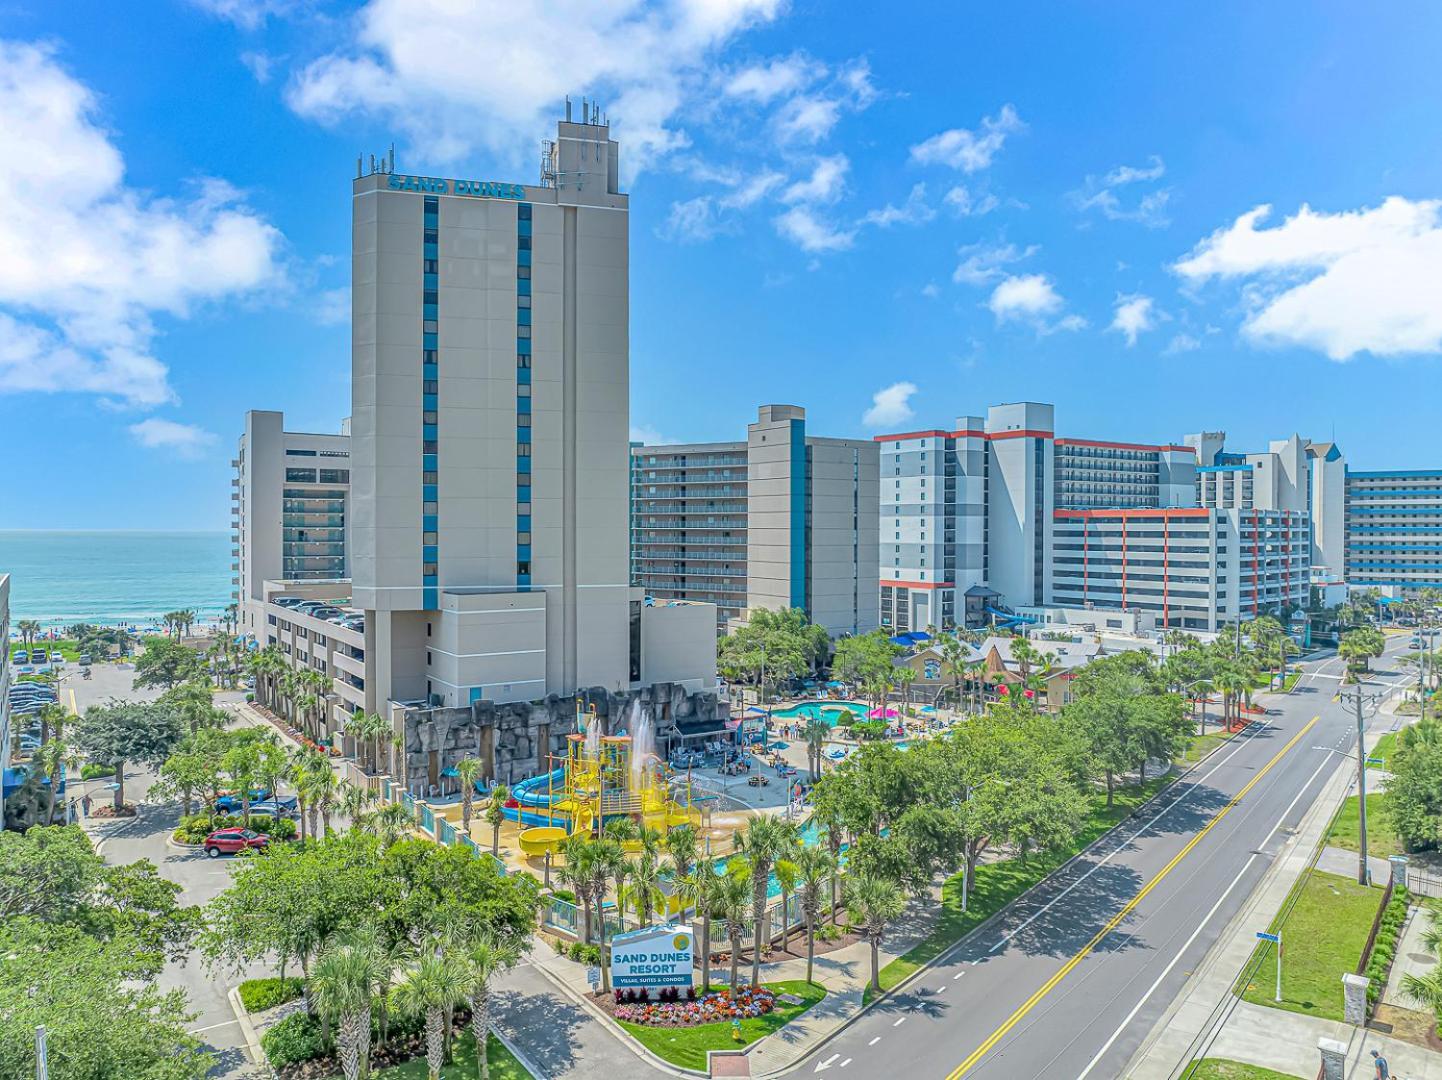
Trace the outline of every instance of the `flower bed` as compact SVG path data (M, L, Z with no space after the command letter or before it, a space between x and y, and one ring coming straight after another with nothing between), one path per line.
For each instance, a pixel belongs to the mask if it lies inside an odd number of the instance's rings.
M668 1001L625 1003L616 1005L614 1013L617 1019L641 1025L682 1027L733 1019L755 1018L769 1013L775 1008L775 995L770 989L742 987L734 991L727 989L712 992L695 1001Z

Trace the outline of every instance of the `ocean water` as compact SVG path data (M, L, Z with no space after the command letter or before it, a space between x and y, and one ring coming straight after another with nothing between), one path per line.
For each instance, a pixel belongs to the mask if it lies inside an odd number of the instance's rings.
M0 574L11 574L11 627L20 619L37 619L47 627L81 623L153 625L166 612L187 608L198 611L202 623L216 618L231 603L230 536L224 532L57 531L0 531Z

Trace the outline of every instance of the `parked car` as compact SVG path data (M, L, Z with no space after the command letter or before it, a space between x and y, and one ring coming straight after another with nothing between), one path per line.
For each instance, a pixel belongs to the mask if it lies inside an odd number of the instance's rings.
M48 662L48 650L41 648L34 648L31 654L31 662L35 664L43 664Z
M236 814L242 811L242 800L239 792L222 792L215 802L216 811L228 814ZM270 791L262 789L255 789L250 792L250 798L252 805L270 798Z
M12 658L14 663L21 664L25 664L29 662L29 655L27 651L22 649L15 652Z
M253 803L250 808L251 815L278 818L289 818L295 816L299 801L293 796L282 796L275 799L268 799Z
M203 845L206 855L211 858L216 858L223 854L236 854L246 851L264 850L268 845L270 838L253 830L237 827L230 827L217 830L207 836Z
M83 666L88 666L92 663L92 659L90 653L81 653L78 657L79 664Z

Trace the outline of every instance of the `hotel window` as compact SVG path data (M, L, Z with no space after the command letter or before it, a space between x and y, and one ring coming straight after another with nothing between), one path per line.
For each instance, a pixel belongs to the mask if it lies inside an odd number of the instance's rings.
M531 277L531 268L528 266L517 266L517 276L518 280L529 280Z
M531 238L528 236L518 236L518 250L531 250Z
M518 544L529 545L531 542L531 533L528 531L523 531L517 533L517 540Z
M423 515L431 516L438 514L437 503L433 501L423 502Z
M521 457L529 457L531 454L531 443L517 443L517 455Z
M430 485L435 485L438 481L438 473L435 471L423 471L423 484Z
M517 572L518 576L529 576L531 572L529 560L521 560L517 562Z
M531 515L531 503L527 501L517 503L517 515L522 517Z
M438 423L438 416L437 411L431 410L423 410L423 424L434 424Z
M431 394L433 395L438 393L438 380L423 380L423 394Z
M426 244L434 244L438 243L438 229L424 229L423 242Z
M424 546L435 546L437 542L437 533L433 531L423 532L422 541Z
M530 295L518 295L517 300L518 308L525 309L530 309L532 305L532 301Z
M427 440L422 443L423 454L434 454L438 452L438 442L435 440Z
M433 334L438 332L438 323L434 320L423 320L423 333Z
M423 273L430 274L437 274L439 268L437 259L425 259L423 262Z
M438 350L423 350L423 364L438 364Z
M518 207L518 220L527 221L532 220L533 207L529 204L520 204Z
M517 354L517 368L523 370L529 370L531 367L531 357L527 354Z
M527 339L531 338L531 326L526 324L517 324L517 337L523 339Z
M517 391L518 397L527 398L532 397L532 390L530 384L519 384L517 387Z
M438 291L434 290L423 290L423 304L429 304L433 305L438 304Z

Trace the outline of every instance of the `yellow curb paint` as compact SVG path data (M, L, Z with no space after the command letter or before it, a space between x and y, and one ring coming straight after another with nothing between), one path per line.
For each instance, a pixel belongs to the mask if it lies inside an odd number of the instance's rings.
M958 1080L977 1065L994 1046L1065 978L1121 922L1250 791L1307 733L1319 720L1320 716L1314 716L1185 846L1079 951L1026 1001L948 1076L946 1080Z

